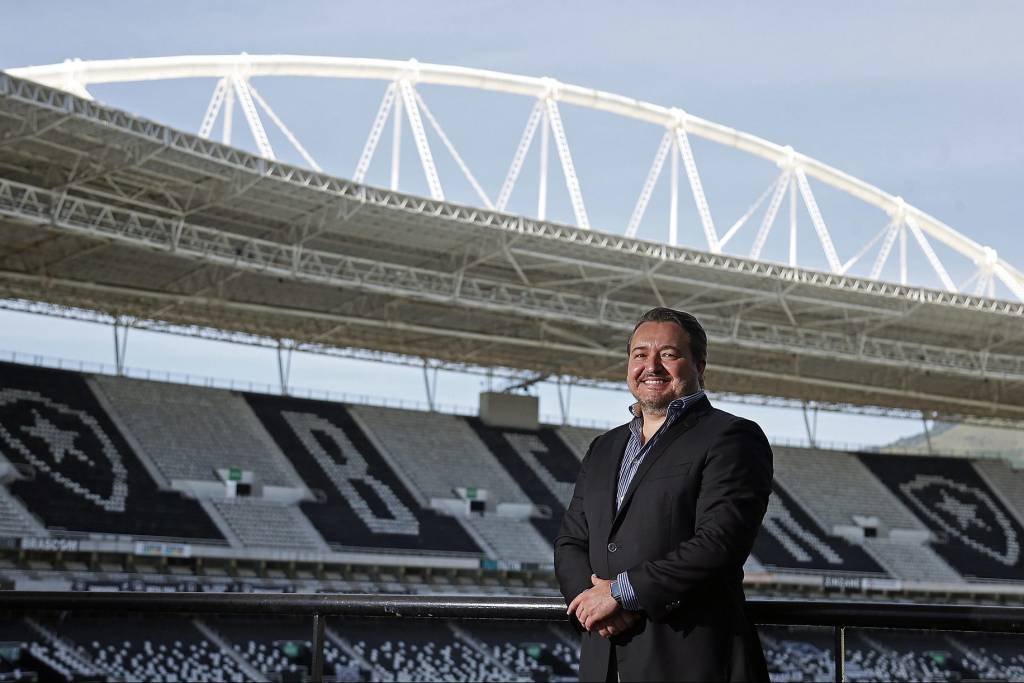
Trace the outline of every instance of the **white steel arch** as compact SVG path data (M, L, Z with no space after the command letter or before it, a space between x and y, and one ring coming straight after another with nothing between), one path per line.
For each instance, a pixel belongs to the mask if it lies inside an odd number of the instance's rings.
M906 252L909 232L946 290L993 294L996 279L1024 302L1024 275L990 248L978 243L934 217L875 186L792 149L682 111L607 92L540 78L463 67L394 60L294 55L241 55L184 56L94 61L69 60L58 64L8 69L8 73L88 97L87 87L94 84L188 78L218 78L200 133L210 134L219 107L239 99L262 155L274 158L254 105L258 103L314 170L317 164L254 89L245 89L250 77L280 76L383 80L396 84L386 94L355 175L364 174L389 113L395 110L394 147L400 142L399 119L405 109L434 199L443 198L420 116L423 111L488 209L492 203L445 136L414 88L419 83L469 88L533 97L538 101L495 206L502 210L540 116L545 159L548 133L552 133L578 227L589 228L589 221L556 105L563 103L610 113L662 127L667 131L626 232L635 232L664 161L666 145L671 148L673 180L681 156L710 252L718 253L770 194L771 199L750 256L756 258L788 189L790 208L790 265L796 265L795 204L798 196L803 200L832 273L844 274L875 246L880 247L870 277L877 278L895 243L899 243L901 284L907 281ZM720 237L711 216L687 137L694 136L776 163L782 171L776 181L734 225ZM892 220L853 257L845 260L838 255L807 179L812 178L884 211ZM928 237L937 240L976 264L976 273L957 288L931 246ZM675 182L670 242L675 240ZM230 115L224 115L225 142L229 142ZM393 185L397 185L397 165L392 166ZM546 164L541 187L547 187Z

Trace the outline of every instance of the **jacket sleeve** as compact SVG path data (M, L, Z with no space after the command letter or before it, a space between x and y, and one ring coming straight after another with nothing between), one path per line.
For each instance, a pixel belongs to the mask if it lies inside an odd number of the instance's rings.
M587 467L599 437L591 443L585 458L582 462L571 500L563 518L559 532L554 542L554 565L561 592L567 604L583 591L592 587L591 577L592 571L589 559L589 528L584 509L584 493L587 488Z
M709 583L739 571L750 552L764 516L771 491L773 469L771 448L761 429L751 421L738 419L727 427L708 451L702 466L700 489L696 502L694 535L660 559L645 562L629 570L628 576L641 605L651 619L658 620L665 617L673 604L683 601Z

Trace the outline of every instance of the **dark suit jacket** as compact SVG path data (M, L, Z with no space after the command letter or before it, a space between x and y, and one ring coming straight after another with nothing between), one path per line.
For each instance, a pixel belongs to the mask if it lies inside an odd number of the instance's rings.
M766 510L773 475L772 452L763 431L754 423L711 407L706 398L693 405L658 440L644 458L616 514L614 502L620 464L630 434L626 424L596 438L583 461L573 496L555 543L555 569L566 602L592 586L590 575L610 580L625 570L647 617L631 632L608 639L582 631L580 680L605 680L613 645L619 673L623 681L642 680L769 680L757 632L745 613L742 566L749 553Z

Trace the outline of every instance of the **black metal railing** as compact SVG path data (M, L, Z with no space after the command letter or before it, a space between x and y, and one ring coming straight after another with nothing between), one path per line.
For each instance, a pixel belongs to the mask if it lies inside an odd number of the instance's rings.
M0 610L19 612L62 611L257 615L311 617L313 633L311 679L318 683L323 680L325 621L326 617L382 617L428 619L480 619L566 622L565 604L560 598L534 597L453 596L416 596L361 594L283 594L129 593L1 591ZM1024 633L1024 607L916 604L885 602L805 601L778 599L750 599L747 604L753 621L758 624L815 626L833 628L835 681L845 681L845 629L850 628L887 628L1004 633Z

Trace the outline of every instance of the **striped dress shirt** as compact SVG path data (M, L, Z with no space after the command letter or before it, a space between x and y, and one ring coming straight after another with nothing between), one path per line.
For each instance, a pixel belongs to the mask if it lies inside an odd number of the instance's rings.
M634 416L629 425L630 434L620 468L616 493L616 512L621 505L631 482L644 458L663 433L669 429L679 418L684 413L686 408L705 396L705 390L701 389L694 393L674 400L668 406L665 421L657 431L647 442L643 442L643 416L638 414L639 408L636 403L629 407L630 414ZM640 611L642 608L630 583L627 572L623 571L616 578L620 591L623 608L632 611Z

